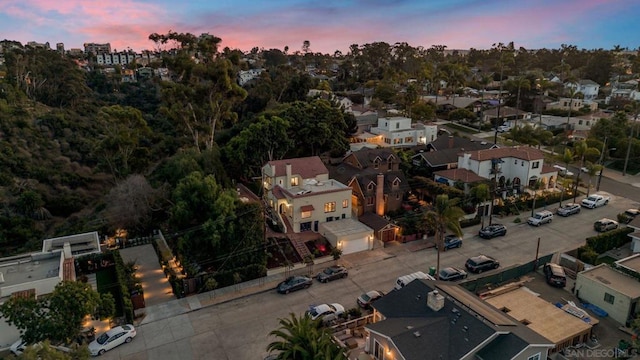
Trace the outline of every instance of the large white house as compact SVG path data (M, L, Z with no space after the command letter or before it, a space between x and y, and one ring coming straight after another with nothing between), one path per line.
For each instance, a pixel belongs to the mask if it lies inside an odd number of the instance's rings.
M557 172L552 166L544 165L544 153L540 150L532 147L522 146L516 147L496 148L465 152L458 157L458 169L465 169L471 171L483 178L496 181L501 186L505 184L509 179L515 189L520 189L524 186L530 186L539 180L544 188L549 188L554 187L557 179Z
M592 80L586 79L582 79L575 82L569 82L565 83L565 88L571 88L584 95L584 100L590 101L596 99L598 95L600 85Z
M378 119L377 127L371 127L370 133L378 136L376 142L383 146L394 147L401 147L414 146L420 144L427 144L437 138L437 125L426 125L421 123L413 124L411 119L406 117L383 117Z
M57 284L63 281L75 281L76 277L75 272L74 256L100 252L99 236L96 232L43 240L43 248L41 252L23 254L4 258L0 258L0 304L14 296L22 297L31 296L38 297L49 294L53 291ZM0 319L0 349L8 347L20 337L17 328L6 323L5 319Z
M372 245L370 241L373 237L373 230L365 226L355 226L351 221L349 226L343 227L327 226L327 223L344 220L351 220L352 214L352 188L334 179L330 179L328 170L319 156L269 161L262 169L262 180L266 203L271 208L285 228L285 232L291 231L295 233L310 231L322 233L334 246L343 250L344 254L368 249ZM331 235L325 232L333 232Z

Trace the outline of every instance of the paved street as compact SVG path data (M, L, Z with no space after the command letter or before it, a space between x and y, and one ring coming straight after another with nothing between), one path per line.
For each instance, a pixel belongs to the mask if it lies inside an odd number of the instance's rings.
M132 343L120 347L105 355L106 359L206 359L239 360L261 359L266 353L266 347L271 340L267 334L278 327L278 318L287 317L289 313L301 314L312 304L335 302L343 304L347 309L356 306L355 299L360 293L373 289L389 291L398 276L420 270L427 271L429 267L435 265L436 252L432 249L418 246L414 243L394 245L358 254L345 255L340 261L350 269L349 277L326 284L315 283L311 288L287 295L279 295L272 289L285 275L276 275L261 280L252 287L248 285L237 289L221 289L212 294L201 294L147 309L148 315L138 327L138 336ZM465 229L463 248L451 250L441 254L441 266L462 266L468 257L482 253L497 257L503 267L524 263L533 260L535 256L537 237L541 238L540 255L571 250L583 244L586 237L594 235L593 222L603 217L615 218L616 214L630 207L639 205L636 201L613 195L611 203L607 206L591 210L585 209L579 214L567 218L555 217L553 223L534 228L525 223L513 224L514 216L495 220L508 226L507 236L485 241L476 236L479 226ZM525 221L529 214L521 214L520 218ZM324 265L316 265L316 272Z

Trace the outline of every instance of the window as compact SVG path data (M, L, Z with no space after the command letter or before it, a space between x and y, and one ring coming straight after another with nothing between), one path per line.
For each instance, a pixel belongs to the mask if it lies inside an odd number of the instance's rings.
M367 205L369 206L374 205L374 199L375 199L372 195L371 197L367 197L366 202Z
M289 185L294 186L298 186L299 184L299 178L297 177L292 177L291 180L291 184Z
M371 183L369 183L367 187L367 190L371 191L374 189L374 185L373 182Z
M528 360L540 360L540 355L541 357L540 353L538 353L536 354L529 357L528 356Z
M515 166L516 165L518 164L518 160L516 158L514 161Z
M329 203L325 203L324 208L324 212L326 213L331 212L335 212L336 210L336 202L327 202Z
M373 164L374 168L374 169L378 169L379 167L379 159L375 159Z
M302 211L301 214L301 218L305 219L306 218L310 218L312 214L312 212L310 211Z
M413 143L414 141L413 137L405 137L404 142L407 143Z
M539 168L539 161L536 161L532 163L532 168L537 169L535 168Z
M396 124L396 129L399 129L399 125L401 124L397 123Z
M586 121L586 126L590 126L590 121Z
M397 178L393 180L392 186L393 188L397 188L399 186L400 182L401 181Z
M579 120L578 124L581 125L583 125L583 120Z
M615 301L615 297L612 295L608 293L605 293L604 296L604 301L611 304L614 304Z
M349 201L350 200L346 199L342 201L342 206L343 208L347 208L349 205Z
M400 200L401 197L399 192L398 194L397 192L396 196L396 200Z

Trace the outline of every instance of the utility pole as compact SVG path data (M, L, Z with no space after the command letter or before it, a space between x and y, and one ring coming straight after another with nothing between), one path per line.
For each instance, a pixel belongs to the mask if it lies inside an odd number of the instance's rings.
M536 254L535 255L534 267L533 271L536 271L538 267L538 260L539 256L540 242L541 239L542 238L538 237L537 242Z
M599 174L596 189L596 191L599 191L601 181L604 168L604 163L603 165L604 159L604 154L606 150L607 146L607 137L605 136L603 144L603 147L600 155L599 164L603 166L602 167Z
M497 119L495 125L494 142L497 146L498 127L502 124L500 124L501 116L500 116L502 96L503 86L503 71L504 65L502 57L502 53L501 55L500 64L500 85L498 99L499 100L497 108Z
M638 117L638 113L640 110L640 103L636 102L635 105L636 108L634 117L634 121L631 127L631 131L628 140L627 152L626 153L625 160L623 168L622 175L625 177L628 164L628 160L629 160L632 143L634 138L633 139L634 130L637 124Z

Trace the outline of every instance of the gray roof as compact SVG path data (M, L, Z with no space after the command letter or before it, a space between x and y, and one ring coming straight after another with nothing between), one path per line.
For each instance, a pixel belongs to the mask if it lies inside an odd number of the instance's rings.
M382 229L386 226L390 224L390 221L374 213L365 213L357 217L359 221L373 229L376 232ZM398 227L396 224L392 224L393 227Z
M529 345L522 339L511 333L500 335L477 353L477 358L489 360L503 360L501 359L509 360L514 358L519 353Z
M530 344L542 345L552 348L554 344L519 322L491 306L457 285L425 280L414 280L400 290L391 292L371 305L386 318L385 320L365 326L371 330L391 338L405 360L446 359L458 359L468 354L490 338L496 337L483 347L485 359L494 359L511 358L508 354L516 354ZM438 311L431 310L426 304L427 294L436 287L445 298L444 307ZM496 336L499 334L511 334L511 337Z
M431 167L435 167L449 164L458 163L458 155L463 152L461 149L457 149L447 149L436 151L424 152L414 155L414 157L422 157L427 164Z
M441 151L447 149L456 149L458 150L463 149L466 151L471 151L484 149L488 149L495 146L493 143L482 141L476 141L469 139L461 137L454 136L450 136L445 134L438 137L438 138L427 145L430 148L437 151Z
M382 148L370 149L366 148L353 152L351 155L355 156L358 161L363 169L370 168L373 164L375 159L378 158L385 161L391 157L393 157L393 163L399 163L400 161L397 155L391 149L387 148Z
M472 315L461 307L446 299L444 308L437 312L432 310L426 305L427 293L434 290L424 282L419 280L414 280L399 291L392 291L371 305L388 319L366 326L370 329L391 338L405 360L448 359L459 359L493 335L497 331L486 323ZM416 338L415 331L420 331L420 336Z
M397 177L400 181L397 191L402 192L410 191L410 186L402 170L380 172L380 170L371 168L361 169L355 167L348 164L343 163L336 166L330 166L329 171L330 177L344 184L348 185L351 180L355 178L363 191L366 191L367 185L372 182L377 185L377 175L381 173L384 174L384 194L393 193L392 186L393 182Z

